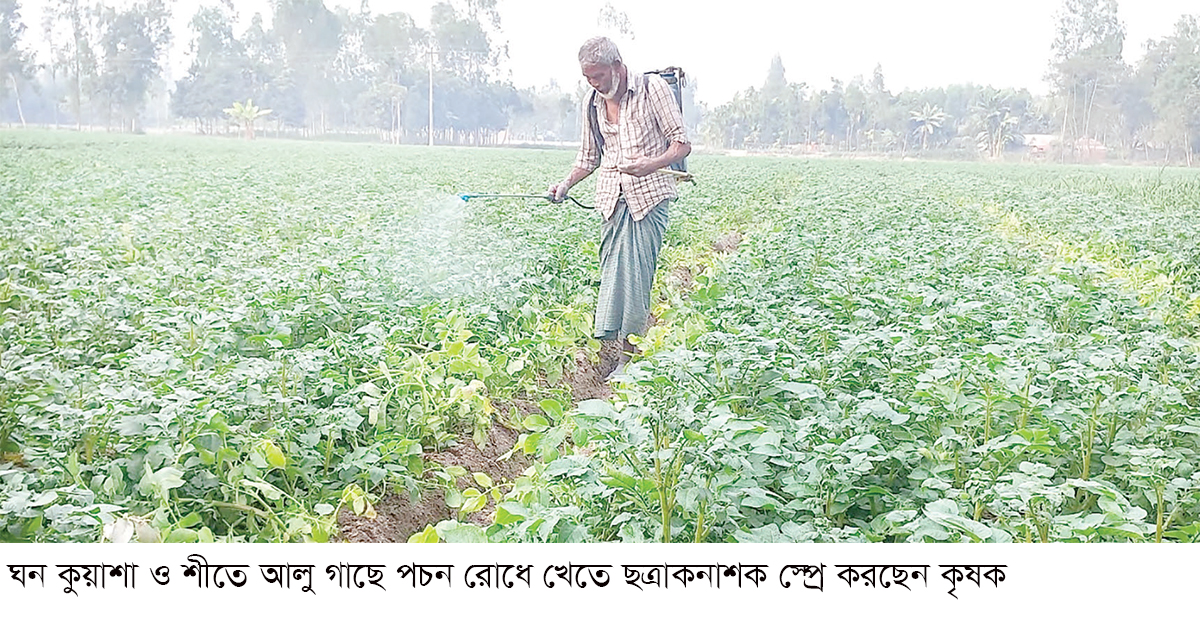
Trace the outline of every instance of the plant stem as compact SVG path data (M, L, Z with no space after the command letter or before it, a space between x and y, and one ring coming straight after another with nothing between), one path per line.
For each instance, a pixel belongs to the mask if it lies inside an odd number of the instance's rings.
M330 431L328 438L325 454L325 458L323 470L323 474L328 474L328 472L331 460L333 447L333 436Z
M1022 389L1022 411L1020 419L1019 429L1024 429L1027 423L1030 409L1029 398L1029 392L1030 386L1033 380L1033 373L1029 372L1027 379Z
M1087 434L1081 478L1085 481L1089 479L1094 443L1096 420L1096 416L1102 395L1097 392L1094 402L1092 410L1089 417Z
M984 430L983 445L987 445L990 440L991 434L992 418L994 403L991 397L991 390L989 385L985 389L985 397L986 401L985 412L985 423Z
M1163 503L1163 487L1160 485L1155 487L1157 516L1156 525L1156 543L1161 543L1164 526Z

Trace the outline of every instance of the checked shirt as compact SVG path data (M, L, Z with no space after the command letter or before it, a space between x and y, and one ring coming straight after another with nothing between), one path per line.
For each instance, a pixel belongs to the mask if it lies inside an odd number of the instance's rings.
M640 178L617 171L618 164L639 157L654 157L663 154L671 142L689 143L683 121L672 92L665 80L654 74L638 74L628 69L628 91L620 98L620 110L617 125L608 123L603 97L595 97L597 118L603 139L602 153L592 132L587 108L590 97L584 99L581 146L574 166L592 172L599 168L595 193L595 205L607 221L612 217L618 198L623 195L634 221L640 221L657 205L664 200L677 198L675 181L670 175L655 172Z

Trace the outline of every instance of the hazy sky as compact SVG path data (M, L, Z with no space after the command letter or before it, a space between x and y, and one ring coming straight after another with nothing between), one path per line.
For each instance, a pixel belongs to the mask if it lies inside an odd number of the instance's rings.
M1044 81L1060 0L1008 0L996 3L973 0L929 0L911 1L845 0L838 2L744 0L706 3L681 1L611 0L612 6L628 15L635 38L616 38L629 65L644 70L678 64L696 80L698 100L712 104L726 102L736 91L763 84L772 55L780 53L790 82L803 81L816 88L829 87L831 76L846 81L860 74L869 76L877 62L882 64L888 87L893 91L963 82L1028 88L1038 93L1048 90ZM574 57L581 41L595 34L617 34L599 27L598 17L607 0L546 1L536 0L498 0L503 30L499 41L508 44L510 55L503 68L517 86L543 86L553 79L570 88L576 84L580 73ZM1182 13L1200 14L1199 0L1119 0L1119 15L1126 25L1125 60L1140 59L1146 39L1167 36ZM190 33L186 25L198 7L213 0L167 0L172 7L175 42L169 69L174 79L185 74ZM427 25L433 0L368 0L371 13L408 12L420 25ZM270 20L270 0L236 0L242 28L257 11ZM25 0L22 11L32 34L41 36L41 15L48 0ZM363 0L326 0L326 6L359 9ZM106 0L114 6L130 0Z

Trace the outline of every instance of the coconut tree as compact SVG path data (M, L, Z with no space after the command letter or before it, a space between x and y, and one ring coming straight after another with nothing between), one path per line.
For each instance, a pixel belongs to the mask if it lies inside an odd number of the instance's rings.
M232 107L223 109L235 122L244 125L247 139L254 140L254 124L257 119L269 115L273 110L253 105L252 100L248 98L245 104L235 101Z
M922 150L928 149L928 138L940 128L947 118L947 114L938 106L929 103L925 103L921 110L914 110L910 112L910 120L917 125L914 130L921 138Z

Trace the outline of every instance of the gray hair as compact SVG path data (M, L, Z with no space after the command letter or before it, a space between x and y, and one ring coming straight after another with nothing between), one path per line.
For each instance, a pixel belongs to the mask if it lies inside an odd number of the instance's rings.
M595 37L586 41L581 47L578 54L578 58L581 65L617 65L623 61L616 44L606 37Z

